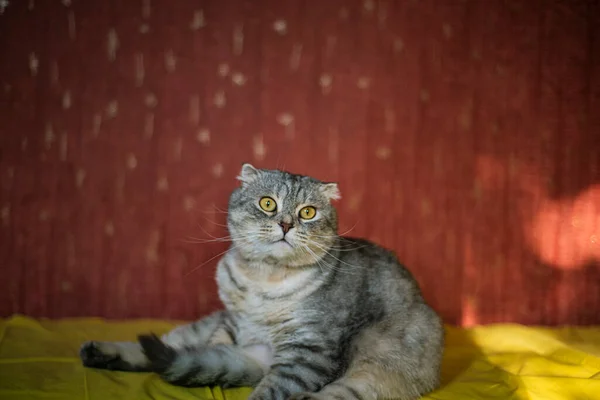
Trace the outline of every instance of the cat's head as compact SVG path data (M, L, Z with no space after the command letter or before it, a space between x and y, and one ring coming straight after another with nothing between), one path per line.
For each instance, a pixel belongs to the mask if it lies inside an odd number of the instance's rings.
M238 177L242 185L234 190L229 200L228 227L235 247L246 258L291 266L299 266L313 264L323 256L334 243L337 237L337 214L330 201L340 198L337 183L325 183L310 177L291 174L283 171L258 169L249 164L244 164Z

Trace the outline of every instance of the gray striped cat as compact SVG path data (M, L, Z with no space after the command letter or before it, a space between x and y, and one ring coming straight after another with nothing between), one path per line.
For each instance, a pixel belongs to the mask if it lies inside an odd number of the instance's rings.
M82 346L81 357L85 366L126 371L151 371L160 374L167 382L188 387L214 385L225 387L254 386L251 400L318 399L415 399L438 387L443 346L443 326L439 317L424 301L417 283L391 252L364 240L339 237L337 233L337 214L330 201L340 198L337 185L277 170L263 170L245 163L238 178L242 184L230 195L228 224L232 245L219 262L216 275L220 297L226 308L193 323L178 327L160 338L153 335L140 335L137 342L88 342ZM373 207L385 207L390 205L378 204Z

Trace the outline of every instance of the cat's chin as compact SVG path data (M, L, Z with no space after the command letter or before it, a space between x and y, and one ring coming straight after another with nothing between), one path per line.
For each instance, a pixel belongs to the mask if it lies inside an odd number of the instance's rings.
M291 244L284 240L280 240L270 244L270 252L274 257L279 258L284 258L288 257L293 254L295 250Z

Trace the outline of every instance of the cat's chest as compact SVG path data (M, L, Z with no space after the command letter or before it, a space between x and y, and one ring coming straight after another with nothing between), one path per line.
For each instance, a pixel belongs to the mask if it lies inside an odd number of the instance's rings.
M254 274L244 266L237 265L235 259L225 258L219 263L217 271L217 281L219 288L219 294L227 309L245 316L254 322L268 324L289 320L302 304L302 299L311 286L310 271L304 271L289 273L279 272L268 274L262 274L258 271Z

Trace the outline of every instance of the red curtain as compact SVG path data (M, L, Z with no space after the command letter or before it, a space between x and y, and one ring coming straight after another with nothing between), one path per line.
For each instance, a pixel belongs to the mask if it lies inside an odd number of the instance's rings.
M281 168L340 183L343 199L338 203L342 232L371 239L394 250L420 282L427 298L449 323L465 325L506 321L547 325L600 323L600 7L598 1L402 0L328 1L141 0L21 0L0 6L0 315L21 314L49 317L78 316L192 318L219 307L213 275L218 254L227 248L224 243L192 243L226 235L224 224L227 198L243 160L260 167Z

